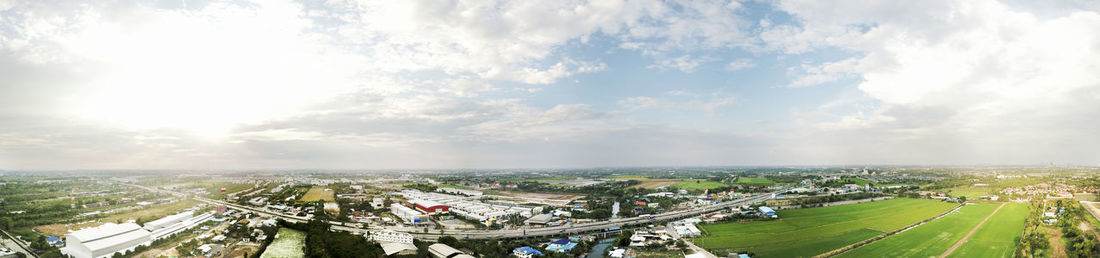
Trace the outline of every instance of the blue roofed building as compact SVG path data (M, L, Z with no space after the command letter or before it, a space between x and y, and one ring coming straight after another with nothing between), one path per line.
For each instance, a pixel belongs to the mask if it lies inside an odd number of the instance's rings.
M64 245L64 242L59 237L55 236L49 236L46 238L46 242L51 245L54 246L59 247Z
M571 240L567 238L563 238L554 241L547 244L546 251L563 252L567 252L574 248L578 244L570 241Z
M774 210L769 207L765 206L760 206L758 209L763 215L768 216L775 216L776 214Z
M528 246L524 246L522 247L516 248L513 250L513 254L518 257L523 258L530 258L536 256L540 256L544 255L544 254L536 249L533 248Z

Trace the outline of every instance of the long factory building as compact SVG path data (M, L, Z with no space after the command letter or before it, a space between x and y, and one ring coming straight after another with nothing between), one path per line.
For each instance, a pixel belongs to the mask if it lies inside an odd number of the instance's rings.
M124 223L120 224L108 223L97 227L84 229L72 232L65 236L66 247L61 248L62 253L77 258L99 258L110 257L117 253L123 253L133 250L139 245L149 245L152 241L169 236L200 224L208 220L214 215L210 212L194 216L192 211L188 211L183 213L172 215L146 223L144 227L134 223Z
M537 214L542 212L542 207L531 207L516 205L512 205L490 204L474 200L469 200L465 197L438 193L427 193L416 190L405 190L399 193L411 203L419 203L440 204L449 206L448 212L452 214L464 217L472 220L483 221L502 218L516 214L527 217Z

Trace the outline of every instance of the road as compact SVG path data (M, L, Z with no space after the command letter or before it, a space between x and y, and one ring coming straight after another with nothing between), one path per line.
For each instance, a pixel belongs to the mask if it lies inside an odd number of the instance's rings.
M39 257L38 254L34 253L25 243L17 239L13 236L7 233L6 231L0 230L0 234L4 235L0 237L0 242L3 242L4 246L5 246L14 251L28 255L28 257Z
M486 230L446 230L442 234L437 230L425 233L422 228L390 227L374 227L360 228L343 226L340 222L331 221L333 229L363 234L362 233L372 230L381 230L386 229L413 234L417 239L434 240L441 236L447 235L462 239L488 239L533 237L538 236L569 235L595 231L602 231L608 228L647 224L656 222L676 220L733 207L762 202L772 198L773 193L766 193L735 200L683 210L674 211L653 215L645 215L637 217L612 219L605 221L581 224L571 224L551 227L516 229ZM193 197L197 200L216 205L223 205L236 210L247 211L280 218L292 222L305 222L308 218L287 215L268 211L261 208L239 205L222 201L198 197ZM185 196L187 195L138 185L133 186L153 191L164 192Z

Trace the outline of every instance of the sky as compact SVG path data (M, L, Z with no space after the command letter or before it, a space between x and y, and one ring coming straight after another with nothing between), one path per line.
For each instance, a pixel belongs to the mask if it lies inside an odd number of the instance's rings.
M1100 3L1086 0L1017 1L971 0L884 1L754 0L718 1L597 0L525 1L408 0L404 1L193 1L189 0L135 1L0 0L0 170L90 169L351 169L530 168L627 166L714 166L1059 164L1100 166Z

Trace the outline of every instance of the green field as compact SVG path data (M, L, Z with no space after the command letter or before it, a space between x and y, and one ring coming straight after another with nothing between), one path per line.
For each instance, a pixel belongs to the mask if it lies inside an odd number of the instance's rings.
M951 257L1012 257L1024 227L1029 208L1028 204L1007 204L995 214L964 244L951 255Z
M933 221L844 253L837 257L936 257L943 253L957 242L997 208L998 204L974 204L968 205L953 213Z
M306 234L300 231L287 228L280 228L277 233L274 240L269 245L260 257L262 258L279 258L302 257L306 256L304 251Z
M742 177L737 180L738 185L739 184L751 184L770 185L775 183L775 182L771 180L766 178L748 177Z
M998 190L998 189L986 186L977 187L969 186L962 186L958 187L950 188L943 190L953 197L965 196L969 200L979 200L981 196L986 195L996 195Z
M728 249L732 251L748 251L756 253L760 257L808 257L832 250L900 228L937 215L955 206L954 204L931 200L909 199L893 199L883 201L827 207L777 211L780 220L737 223L728 223L705 225L701 227L708 235L695 240L696 245L709 249Z
M726 184L719 182L704 180L686 180L673 184L672 186L680 189L691 190L700 190L718 188L727 186Z

